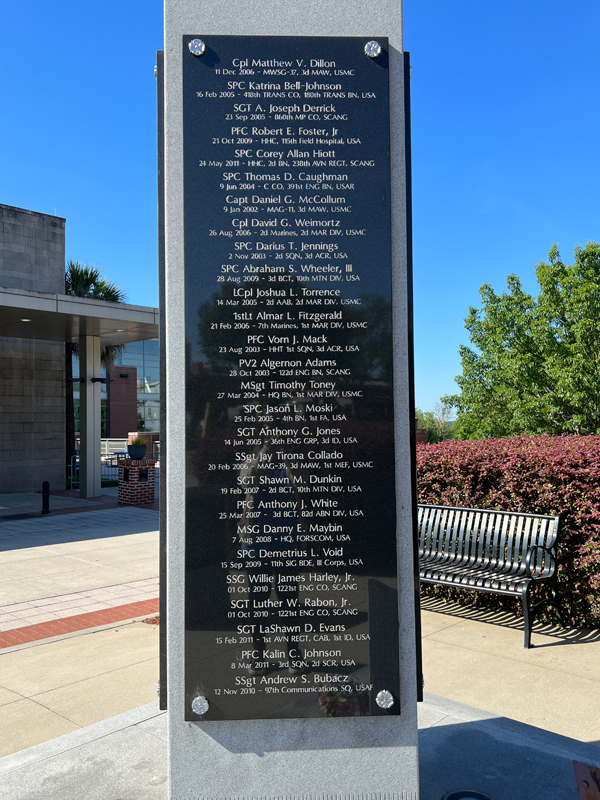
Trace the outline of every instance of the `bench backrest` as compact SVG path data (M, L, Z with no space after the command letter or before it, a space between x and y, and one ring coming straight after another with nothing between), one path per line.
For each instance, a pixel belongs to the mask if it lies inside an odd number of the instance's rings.
M509 572L525 573L525 560L529 548L537 544L552 550L555 546L558 536L560 517L547 515L418 504L420 558L447 563L459 563L476 567L491 567ZM543 575L549 567L542 550L538 550L531 564L538 575Z

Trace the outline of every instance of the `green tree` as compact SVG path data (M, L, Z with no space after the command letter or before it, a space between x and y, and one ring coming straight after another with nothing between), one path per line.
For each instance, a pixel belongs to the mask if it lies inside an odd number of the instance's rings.
M435 404L433 411L422 412L419 408L415 408L415 413L418 423L418 427L427 430L427 443L435 443L454 438L453 424L452 419L452 408L446 403L441 401Z
M124 292L113 282L102 276L98 268L81 262L69 260L66 265L65 276L65 294L69 295L113 302L124 302L126 298ZM78 354L78 344L74 342L65 342L66 400L66 455L67 465L70 465L72 457L75 453L75 432L73 386L73 356ZM123 349L123 345L103 345L101 349L101 362L109 370L117 355Z
M517 276L509 275L507 279L508 292L497 295L488 283L481 287L482 309L471 308L465 321L472 347L461 346L462 374L456 378L461 393L441 399L457 408L457 436L474 439L522 434L600 433L600 244L589 241L586 247L575 246L573 265L565 265L555 244L550 251L547 262L541 261L535 269L540 290L537 297L524 292Z

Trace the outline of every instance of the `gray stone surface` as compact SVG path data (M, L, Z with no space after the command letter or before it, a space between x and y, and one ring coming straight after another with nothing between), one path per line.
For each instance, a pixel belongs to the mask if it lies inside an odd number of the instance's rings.
M596 746L565 737L433 695L426 694L419 711L419 736L421 791L421 800L440 800L446 792L459 789L472 789L488 794L495 800L578 800L571 762L576 760L593 765L600 765L600 751Z
M157 704L153 703L4 758L0 760L0 794L15 800L116 800L163 800L166 796L166 728L163 718L158 718Z
M10 288L46 292L64 293L65 239L65 219L54 216L0 204L0 286Z
M0 337L0 484L0 493L41 491L43 480L49 480L51 490L65 489L65 368L64 345L53 342Z
M419 741L421 760L421 800L440 800L447 791L469 788L487 793L495 800L577 800L571 762L575 760L600 766L600 752L597 747L551 733L432 695L427 695L419 708ZM4 758L0 760L0 795L16 800L166 800L167 715L158 711L156 702ZM358 789L349 791L348 797L357 800L360 796ZM268 795L268 800L281 796L279 790ZM365 773L372 777L372 770L366 765ZM331 796L321 795L322 800L331 800ZM293 757L290 753L290 770L293 766Z
M396 0L345 0L325 0L316 4L311 0L241 0L233 6L214 0L199 5L191 0L167 0L165 9L166 251L166 345L168 400L167 438L169 442L167 514L168 556L168 657L170 736L170 800L271 797L360 797L379 792L383 798L416 798L418 781L417 749L414 584L412 572L411 503L408 382L408 332L402 40L402 4ZM400 627L403 713L401 717L342 720L302 720L184 723L183 655L184 493L185 481L184 398L179 389L183 382L185 359L183 276L183 237L181 36L187 33L233 35L356 36L389 36L390 43L392 195L395 340L397 495L399 542Z
M64 345L47 341L0 337L0 492L41 491L42 481L49 480L51 490L65 489L65 370ZM0 204L0 287L35 291L64 293L65 239L65 219Z

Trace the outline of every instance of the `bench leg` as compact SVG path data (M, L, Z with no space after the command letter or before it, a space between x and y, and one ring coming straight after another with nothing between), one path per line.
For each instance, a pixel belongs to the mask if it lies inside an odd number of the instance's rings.
M554 609L562 627L565 627L563 620L556 587L551 583L550 588L552 599L544 599L530 606L530 593L531 583L527 589L522 589L522 597L525 631L525 641L524 648L531 648L531 633L534 620L540 608L545 606L549 606Z
M550 587L552 599L553 600L548 603L555 608L560 623L562 627L565 627L562 615L562 611L558 594L556 576L550 584Z
M531 631L533 619L530 613L529 602L530 599L529 594L529 587L522 589L522 602L524 622L524 647L528 650L531 646Z
M530 618L533 618L537 613L539 609L545 606L549 606L555 610L557 616L561 626L564 628L565 627L562 615L562 610L560 605L557 600L546 599L540 601L533 606L530 612Z

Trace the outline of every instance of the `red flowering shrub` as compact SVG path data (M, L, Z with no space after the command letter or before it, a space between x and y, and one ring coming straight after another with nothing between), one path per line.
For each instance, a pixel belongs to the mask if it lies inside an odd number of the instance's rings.
M583 627L600 627L600 435L582 436L572 435L556 437L543 435L475 441L448 441L436 444L417 446L417 481L419 502L443 505L561 515L562 524L558 544L558 572L559 590L565 624ZM496 595L486 595L488 605L507 607L506 600ZM447 591L435 586L433 590L436 594ZM514 602L515 610L521 605ZM456 598L456 590L450 590Z

